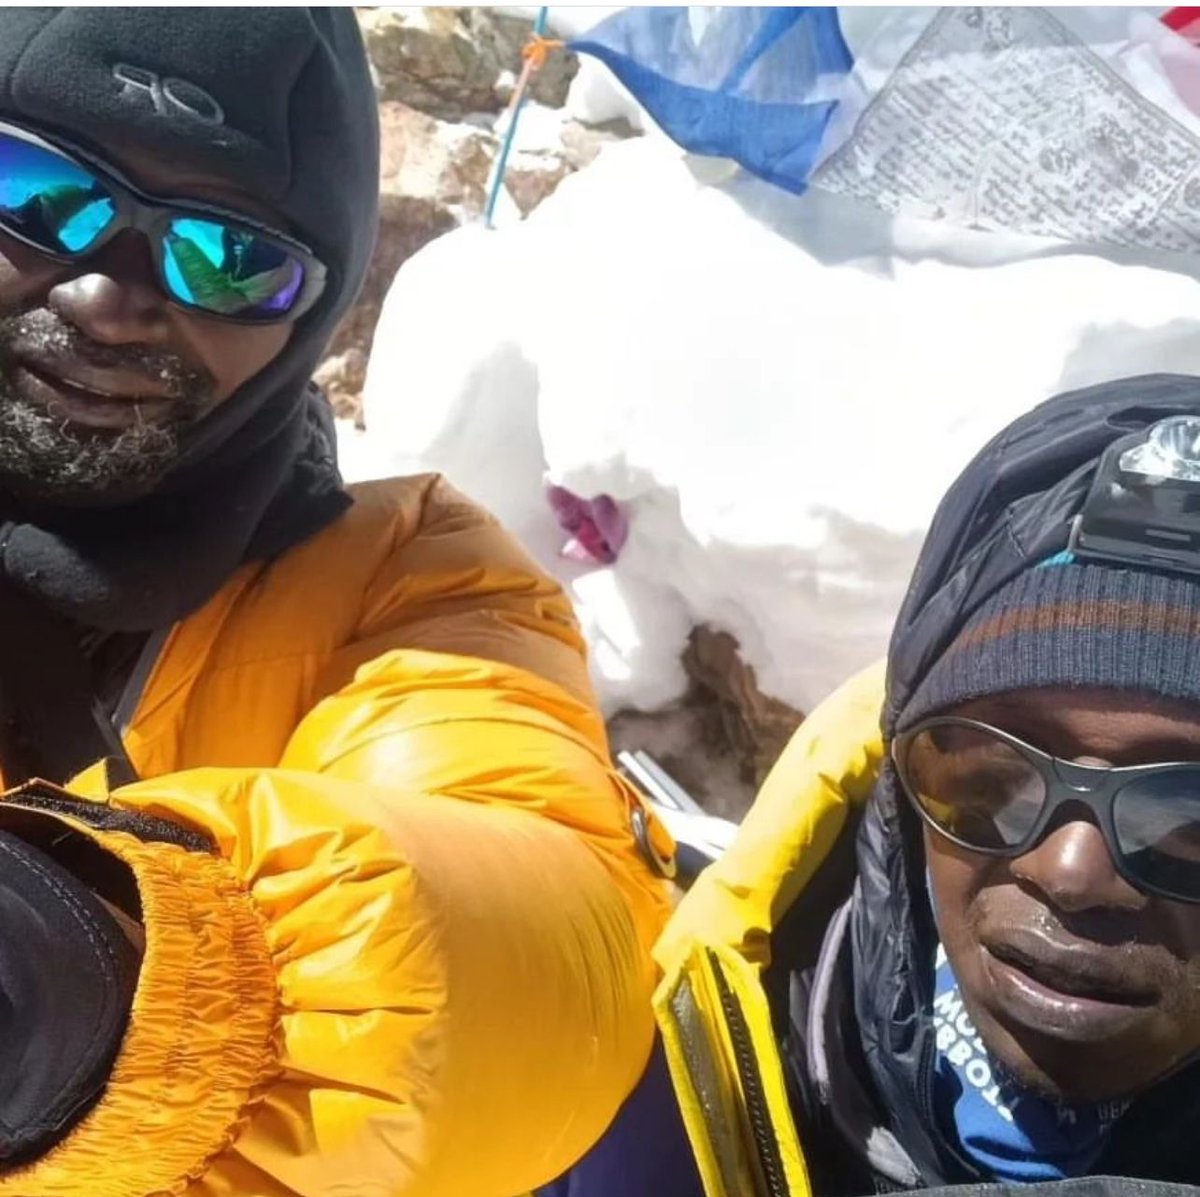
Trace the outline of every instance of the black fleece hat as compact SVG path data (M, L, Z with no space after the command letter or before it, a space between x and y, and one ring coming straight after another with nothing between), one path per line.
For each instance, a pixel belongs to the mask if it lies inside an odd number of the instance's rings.
M329 409L309 381L337 323L358 293L373 248L378 202L378 129L376 96L352 8L0 8L0 116L120 165L120 148L134 146L187 173L231 181L273 210L289 232L311 248L331 272L327 288L316 305L297 322L290 341L275 360L186 434L181 460L151 494L104 496L105 509L43 511L3 529L3 568L12 581L79 623L108 630L147 630L175 621L207 600L240 563L273 555L302 540L342 511L348 502L337 474Z
M108 909L84 884L40 850L7 831L0 831L0 1078L0 1167L34 1156L58 1141L101 1094L125 1029L138 975L137 953Z
M902 723L909 727L927 715L975 698L1026 689L1091 687L1133 691L1200 704L1200 579L1114 565L1082 563L1064 551L1018 575L979 606L931 670L906 707Z
M971 697L1031 686L1102 686L1141 690L1200 701L1200 581L1194 576L1076 560L1067 551L1073 520L1082 508L1100 458L1110 443L1170 417L1200 415L1200 378L1176 375L1150 375L1122 379L1055 397L1020 417L982 449L943 498L924 544L890 642L885 733L890 736L933 711Z
M131 144L188 172L229 180L273 208L337 275L323 307L327 312L357 290L371 252L377 175L377 133L374 92L352 9L306 8L6 8L0 15L0 114L65 137L104 158Z

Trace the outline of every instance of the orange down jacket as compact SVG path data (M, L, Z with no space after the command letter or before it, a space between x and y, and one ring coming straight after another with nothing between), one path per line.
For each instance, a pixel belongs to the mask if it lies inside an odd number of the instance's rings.
M205 607L175 627L135 678L124 742L143 780L107 794L96 768L69 789L89 802L36 815L60 825L61 837L94 839L133 872L148 937L130 1024L104 1098L55 1149L30 1165L0 1173L0 1197L293 1197L515 1197L567 1168L601 1133L641 1073L652 1039L650 947L667 913L667 893L630 834L638 797L610 768L603 728L588 687L583 648L567 600L492 520L434 476L367 484L341 520L274 563L243 567ZM94 800L206 832L214 853L147 841L88 816ZM30 817L18 790L0 808L0 818ZM650 856L670 857L670 843L652 823Z

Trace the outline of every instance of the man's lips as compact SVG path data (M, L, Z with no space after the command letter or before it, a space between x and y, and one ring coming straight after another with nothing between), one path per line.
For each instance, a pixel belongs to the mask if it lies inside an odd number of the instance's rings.
M1016 1024L1041 1037L1079 1045L1111 1041L1153 1014L1162 993L1130 967L1131 960L1121 957L1121 949L1074 945L1049 939L1036 932L1011 928L982 941L983 968L990 980L990 1003L1002 1021Z
M101 361L92 361L78 353L67 355L42 351L32 347L19 347L13 355L15 363L56 382L64 383L79 391L110 399L122 399L135 402L145 401L172 400L179 397L177 387L170 377L156 377L126 366L105 364Z
M1101 950L1077 948L1054 944L1037 933L1013 932L1003 940L984 944L990 954L1002 963L1018 969L1040 985L1067 996L1132 1006L1152 1005L1159 995L1145 981L1128 976L1127 972L1112 967L1111 958Z
M36 355L22 354L16 357L11 372L14 387L26 400L37 404L75 424L102 429L120 429L138 423L153 423L167 414L176 402L174 391L168 380L156 379L125 369L101 368L78 358L51 361Z

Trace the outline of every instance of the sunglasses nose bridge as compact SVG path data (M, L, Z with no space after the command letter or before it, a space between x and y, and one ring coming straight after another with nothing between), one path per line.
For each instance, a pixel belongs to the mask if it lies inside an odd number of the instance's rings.
M159 233L164 222L163 212L145 204L130 196L122 205L118 220L121 230L132 230L142 234L151 244Z
M1070 790L1082 794L1090 794L1101 788L1108 778L1110 770L1104 767L1080 764L1055 758L1052 764L1054 775L1061 785Z

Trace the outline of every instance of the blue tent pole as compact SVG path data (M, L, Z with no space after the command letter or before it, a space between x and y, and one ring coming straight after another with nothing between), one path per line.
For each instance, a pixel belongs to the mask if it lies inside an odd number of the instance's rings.
M532 73L531 63L527 62L522 72L512 102L509 124L494 169L484 213L486 227L492 227L495 208L506 171L507 163L515 137L519 115L525 101L528 83ZM546 29L549 7L542 6L533 26L533 34L538 37L543 36Z

